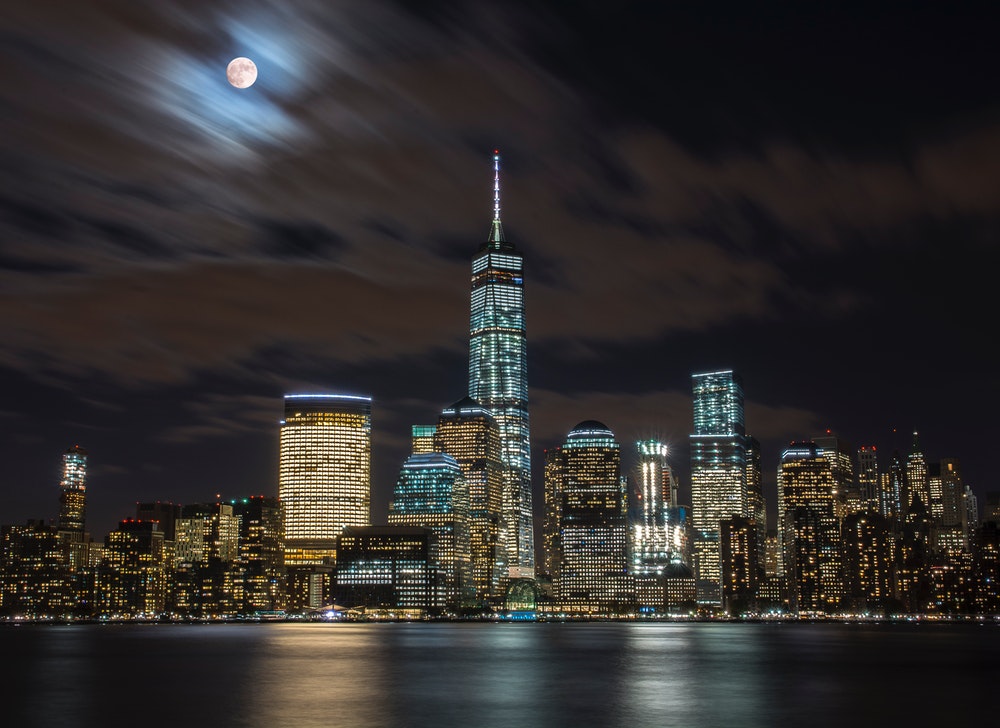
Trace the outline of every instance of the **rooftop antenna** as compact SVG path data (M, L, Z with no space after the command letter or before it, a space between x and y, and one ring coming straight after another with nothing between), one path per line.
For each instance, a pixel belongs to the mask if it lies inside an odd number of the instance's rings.
M498 246L504 239L500 218L500 197L499 164L500 156L499 149L494 149L494 214L488 243Z

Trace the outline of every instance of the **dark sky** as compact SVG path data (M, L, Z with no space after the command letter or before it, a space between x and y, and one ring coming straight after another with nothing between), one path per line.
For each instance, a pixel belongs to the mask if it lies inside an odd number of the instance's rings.
M994 313L1000 218L1000 107L996 21L979 5L915 3L907 10L811 3L781 5L639 2L423 2L47 0L6 4L0 15L0 458L0 523L55 517L60 454L76 442L91 451L90 530L99 539L140 500L194 502L276 491L277 436L284 392L333 391L373 395L373 520L381 523L413 423L434 423L439 410L466 395L470 262L492 219L492 149L501 148L504 230L525 255L531 421L538 511L542 455L582 419L600 419L614 430L630 462L635 438L660 435L673 445L672 461L688 493L692 372L734 367L745 377L748 431L761 439L769 501L782 445L831 430L849 442L905 451L916 428L928 458L957 457L977 494L1000 489L994 467L1000 394ZM261 77L246 91L227 85L225 64L239 54L256 60Z

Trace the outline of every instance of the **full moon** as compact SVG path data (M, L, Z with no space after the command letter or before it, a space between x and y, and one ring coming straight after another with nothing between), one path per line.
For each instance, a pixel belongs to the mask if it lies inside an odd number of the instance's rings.
M227 67L226 74L229 83L234 87L242 89L250 87L256 80L258 74L257 67L253 61L245 57L237 57L230 61Z

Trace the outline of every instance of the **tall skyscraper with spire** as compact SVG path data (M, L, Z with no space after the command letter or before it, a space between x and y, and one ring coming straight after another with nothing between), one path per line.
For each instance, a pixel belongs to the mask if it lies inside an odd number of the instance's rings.
M528 404L525 315L523 285L523 257L504 236L500 214L499 151L494 151L494 215L487 241L480 247L472 263L470 333L469 394L491 413L500 431L501 458L504 468L503 512L508 550L509 576L514 577L534 577L534 550Z

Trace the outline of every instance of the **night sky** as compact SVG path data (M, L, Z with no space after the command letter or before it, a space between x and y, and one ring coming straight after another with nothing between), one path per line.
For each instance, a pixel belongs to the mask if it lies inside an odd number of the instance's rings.
M995 490L1000 389L993 308L1000 233L1000 107L996 21L979 6L939 3L892 9L705 3L619 2L201 2L49 0L6 4L0 15L0 419L0 524L57 515L60 455L74 443L90 451L89 531L99 539L143 499L187 503L277 492L278 424L285 392L320 391L373 396L373 522L382 522L413 423L428 424L467 391L470 260L488 234L492 212L492 150L501 149L503 228L524 255L536 513L540 512L543 453L583 419L599 419L615 431L629 464L637 437L665 437L687 495L692 372L734 368L745 378L747 430L762 442L766 493L773 512L775 473L783 444L831 431L853 444L907 452L915 428L929 460L956 456L977 495ZM244 91L227 84L225 64L241 54L256 61L260 79Z

